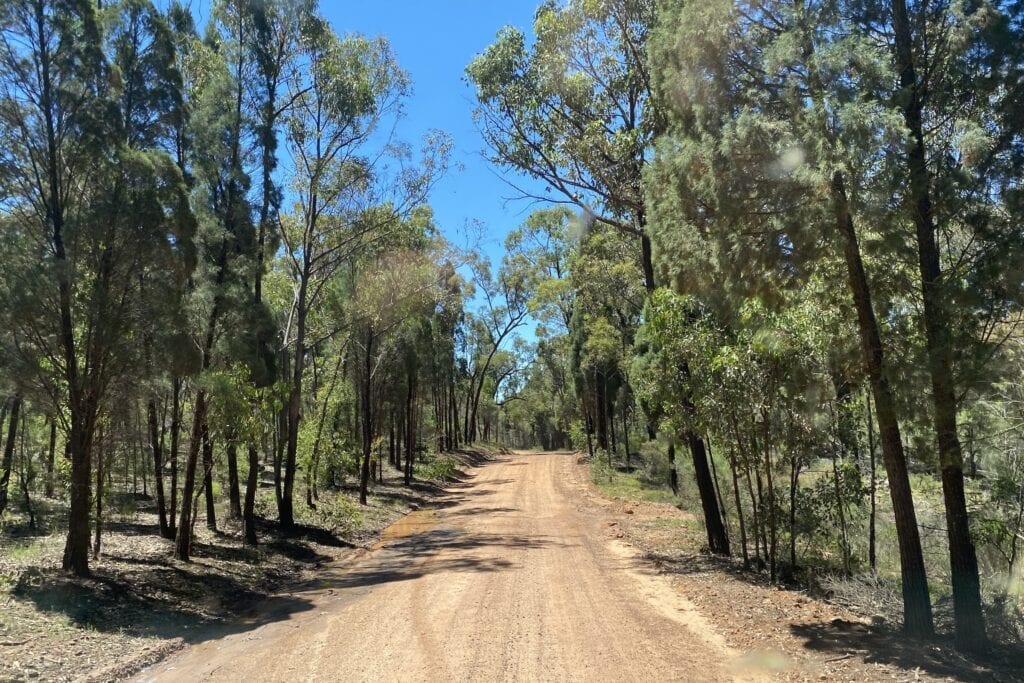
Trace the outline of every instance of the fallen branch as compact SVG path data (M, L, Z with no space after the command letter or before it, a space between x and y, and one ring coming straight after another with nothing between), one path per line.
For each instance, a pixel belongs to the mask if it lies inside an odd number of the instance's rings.
M854 656L853 653L848 653L843 655L825 660L827 664L830 663L848 659Z

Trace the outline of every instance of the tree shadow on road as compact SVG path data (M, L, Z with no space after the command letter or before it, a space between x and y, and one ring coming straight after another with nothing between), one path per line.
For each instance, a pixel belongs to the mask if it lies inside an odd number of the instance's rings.
M873 628L863 623L834 618L830 622L791 624L790 631L804 642L804 648L819 652L836 654L835 659L854 657L862 658L865 662L890 664L909 671L919 670L930 675L961 681L1017 681L1024 666L1024 653L1003 648L993 650L984 668L958 654L948 639L926 642L915 640L887 629Z
M514 553L510 559L502 556L508 551L529 551L569 546L546 536L538 536L472 533L457 529L439 528L419 533L390 544L365 566L347 570L330 578L317 580L317 587L344 589L417 579L428 574L435 575L447 573L479 572L488 573L514 569L517 565Z
M504 514L520 512L520 508L488 506L472 506L448 513L452 516L472 516L492 514Z

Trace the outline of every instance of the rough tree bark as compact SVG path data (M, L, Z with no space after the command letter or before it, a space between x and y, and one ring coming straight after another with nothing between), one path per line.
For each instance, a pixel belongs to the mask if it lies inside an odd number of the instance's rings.
M153 457L155 479L154 486L156 493L156 502L160 535L166 538L173 538L168 524L163 475L163 459L162 448L159 436L157 411L154 398L150 398L147 403L147 414L150 445Z
M900 555L905 633L916 637L929 637L935 634L919 532L892 388L884 368L884 354L878 325L872 305L871 296L842 174L837 172L833 175L832 188L837 230L841 237L849 284L858 320L858 329L866 368L875 402L884 462L888 477Z
M175 376L172 380L172 394L170 436L170 451L169 455L170 473L170 501L168 511L168 528L171 539L176 537L177 523L177 495L179 440L181 425L181 392L182 380Z
M55 472L55 455L57 426L55 417L51 415L48 419L49 425L49 442L46 463L46 477L44 495L48 498L54 498Z
M10 417L0 470L0 516L5 512L8 504L9 488L9 483L13 465L13 458L17 436L19 416L22 400L21 396L16 396L11 400Z
M361 505L366 505L370 473L370 465L373 437L372 394L372 351L375 338L372 327L368 327L366 335L364 367L361 382L362 446L362 463L361 467L359 500Z
M236 433L232 431L228 434L225 449L228 472L229 494L229 516L233 519L241 519L242 514L237 452Z
M899 72L903 113L912 141L908 154L910 200L913 206L912 215L917 237L928 367L931 380L935 428L940 463L953 589L955 636L958 648L973 651L983 650L988 646L980 590L980 580L975 546L971 537L964 489L963 458L957 430L957 401L954 383L953 350L933 211L923 129L923 101L913 55L913 41L905 0L894 0L892 7L897 67Z

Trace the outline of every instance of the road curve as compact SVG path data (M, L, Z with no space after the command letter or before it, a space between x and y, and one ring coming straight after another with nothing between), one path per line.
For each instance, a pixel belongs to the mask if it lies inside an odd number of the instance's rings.
M472 479L455 487L441 509L415 513L394 529L384 546L344 566L329 566L317 580L278 597L229 635L199 644L141 674L139 681L492 681L496 680L553 681L732 681L736 656L696 610L626 546L611 538L601 511L587 502L574 455L544 453L501 456L478 470Z

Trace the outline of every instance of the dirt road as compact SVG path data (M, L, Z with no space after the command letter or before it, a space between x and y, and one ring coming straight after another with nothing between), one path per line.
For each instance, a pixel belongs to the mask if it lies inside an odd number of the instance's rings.
M646 566L629 547L611 538L601 512L587 502L572 454L519 454L499 457L454 489L442 509L417 512L389 531L390 540L346 566L326 569L321 579L279 597L228 636L198 644L142 674L138 681L342 681L643 680L721 681L735 679L737 655L695 607Z

